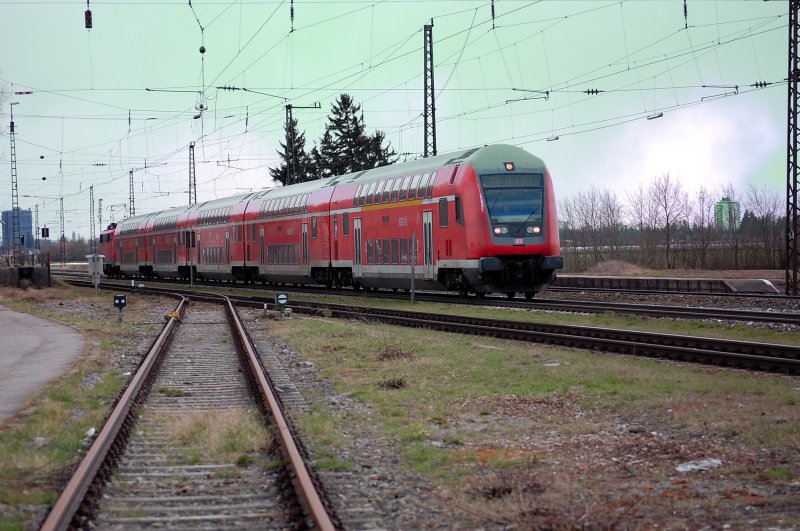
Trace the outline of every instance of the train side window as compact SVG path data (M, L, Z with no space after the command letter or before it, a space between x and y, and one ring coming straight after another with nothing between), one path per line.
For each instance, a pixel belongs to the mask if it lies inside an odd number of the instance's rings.
M369 265L373 264L374 260L374 241L372 240L367 240L367 264Z
M389 200L390 191L391 191L393 184L393 179L389 179L387 182L383 192L381 202L386 204Z
M439 199L439 217L440 227L444 228L448 226L448 206L446 197Z
M408 264L408 240L405 238L401 238L399 244L400 242L400 264Z
M333 224L333 236L334 238L338 238L338 214L333 214L332 218Z
M383 250L382 259L382 264L390 264L391 262L390 254L391 246L389 239L383 239L383 245L382 252Z
M427 186L431 173L426 173L422 175L417 192L417 198L421 199L425 198Z
M393 188L392 189L389 201L394 202L398 200L398 191L401 185L402 178L399 177L395 179Z
M370 183L366 197L366 201L365 204L367 205L371 205L373 201L373 197L378 183L377 181L372 181L374 182Z
M343 236L345 237L349 237L349 212L344 212L342 217L343 225Z
M412 180L408 193L408 199L411 200L416 199L417 187L418 187L421 175L415 175Z
M366 183L361 186L361 191L360 189L358 200L358 205L362 207L365 203L365 199L367 194L367 192L369 185L370 184Z
M398 200L402 201L406 200L407 196L407 192L408 186L411 180L411 176L407 176L403 178L401 186L399 191Z
M456 222L463 225L464 223L463 206L461 198L459 196L455 196L455 216Z
M317 216L312 216L311 220L312 232L312 239L316 239L317 237Z
M399 264L399 239L395 238L391 240L391 264Z
M380 239L376 240L375 241L375 262L373 262L377 265L381 264L382 250L382 242Z
M375 195L373 200L373 204L379 204L381 201L381 199L384 187L386 183L387 182L383 180L379 182L375 192Z

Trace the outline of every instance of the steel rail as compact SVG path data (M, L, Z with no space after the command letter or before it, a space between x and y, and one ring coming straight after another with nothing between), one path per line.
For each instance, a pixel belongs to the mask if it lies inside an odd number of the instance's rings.
M171 317L153 343L141 365L118 401L111 414L42 524L40 529L44 531L63 530L70 528L75 520L80 524L80 520L88 510L83 504L90 490L97 491L107 476L107 470L116 460L121 452L120 436L125 434L133 426L135 410L145 399L153 382L154 370L160 363L164 353L168 350L178 322L178 317ZM179 315L183 315L187 301L186 297L182 297L176 309Z
M416 300L421 301L448 304L489 306L583 313L602 313L611 312L621 314L644 315L659 318L705 319L746 321L800 325L800 314L785 312L698 307L589 301L570 301L542 298L538 298L528 301L510 299L494 296L478 299L474 297L464 298L451 294L423 292L416 294ZM271 287L272 292L277 290L317 294L328 294L336 296L358 296L364 293L345 290L325 290L321 288L282 287ZM384 291L368 292L375 298L398 300L408 300L407 294ZM243 289L265 289L252 285L241 285ZM219 284L210 283L203 286L218 286ZM715 296L720 294L710 293L703 296ZM155 279L160 284L168 281Z
M81 526L91 511L87 503L87 495L98 493L109 474L109 470L121 453L124 442L122 438L135 422L136 407L145 401L162 359L169 347L179 319L173 316L153 343L145 358L87 453L48 514L41 527L43 531L59 531ZM315 483L304 461L290 426L282 412L282 406L261 364L260 359L242 321L229 297L217 294L187 293L182 299L176 310L181 317L184 313L188 299L224 304L229 323L240 354L247 367L254 390L276 428L286 458L292 470L291 479L307 519L311 521L310 527L324 531L333 531L337 528L319 494Z
M665 290L640 290L625 288L606 288L572 287L549 285L545 293L571 292L625 293L644 295L673 295L703 297L733 297L772 300L800 300L800 296L780 294L733 292L709 292ZM328 290L322 287L305 286L307 287L279 286L272 285L262 289L295 291L321 292L342 295L360 295L364 293L347 289L333 290ZM75 271L52 271L51 275L69 277L87 277L87 273ZM174 279L142 278L136 277L135 281L162 282L188 284L188 281ZM219 286L219 282L207 281L195 279L194 284L200 286ZM242 284L238 283L232 285L242 286L248 289L261 289L258 284ZM489 300L500 298L490 296L485 299L478 299L474 296L470 296L466 301ZM456 299L459 295L451 295Z
M336 528L322 499L296 443L293 433L284 415L278 398L262 367L259 357L233 304L231 298L225 296L226 309L231 326L235 333L236 339L250 372L254 377L259 396L272 418L273 423L277 429L286 457L293 471L292 480L300 501L309 517L313 522L313 528L325 531L332 531Z
M518 339L528 341L550 343L589 349L598 349L635 355L660 352L662 357L670 357L672 353L685 359L712 360L725 364L725 358L738 364L746 362L760 368L781 371L800 372L800 347L773 343L762 343L712 338L573 325L563 325L511 320L501 320L449 314L437 314L370 307L360 307L338 304L306 302L292 303L293 310L300 313L317 314L324 310L329 311L335 316L392 324ZM275 304L263 298L254 297L230 296L237 304L261 307L275 308ZM162 293L161 288L137 288L143 291ZM178 291L190 295L193 291Z
M717 308L692 307L589 301L569 301L550 299L535 299L531 301L524 301L509 300L492 297L479 300L467 299L466 304L489 305L493 306L580 313L604 313L608 312L666 318L686 318L768 322L800 325L800 314L784 312L749 310L740 310ZM459 299L453 296L421 294L416 297L421 301L446 303L444 304L463 303L464 299ZM396 294L387 294L389 298L408 299Z

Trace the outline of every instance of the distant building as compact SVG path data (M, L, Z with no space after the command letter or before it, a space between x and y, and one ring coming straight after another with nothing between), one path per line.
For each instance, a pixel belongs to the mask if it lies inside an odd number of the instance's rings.
M32 213L30 209L24 210L19 209L19 225L20 235L24 237L24 242L20 249L26 250L30 250L34 248L34 243L32 217ZM12 210L2 211L2 249L4 253L11 253L13 250L13 221Z
M727 197L723 197L723 199L715 204L714 210L716 227L717 226L724 229L737 229L740 225L740 202L732 201Z

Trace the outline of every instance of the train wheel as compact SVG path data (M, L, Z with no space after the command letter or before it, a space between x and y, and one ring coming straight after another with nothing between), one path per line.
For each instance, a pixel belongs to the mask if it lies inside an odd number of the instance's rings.
M506 295L508 299L514 299L516 294L515 292L507 292Z
M531 300L534 298L535 294L535 292L531 291L527 291L523 293L526 300Z
M486 295L485 293L476 292L476 299L481 300L485 299Z

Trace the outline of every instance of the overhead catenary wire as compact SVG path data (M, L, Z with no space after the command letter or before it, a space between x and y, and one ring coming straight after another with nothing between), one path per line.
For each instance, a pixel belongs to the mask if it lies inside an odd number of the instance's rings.
M676 104L677 102L677 95L676 91L680 91L683 85L679 84L675 84L671 78L670 83L671 87L663 87L659 85L655 85L651 88L647 87L641 87L625 89L616 89L610 86L608 90L609 90L613 93L619 93L630 92L638 90L641 93L648 90L663 90L667 88L675 92L672 93L676 95ZM667 54L661 54L661 60L665 66L665 72L671 76L674 69L680 67L676 64L671 63L676 60L675 56ZM460 83L457 89L455 88L447 87L447 90L458 90L458 94L465 95L467 90L482 90L486 95L490 89L485 83L483 88L462 87ZM555 94L562 93L568 94L571 93L581 92L582 90L586 90L585 86L580 88L575 87L571 88L566 88L563 90L558 90L563 88L565 86L559 83L553 93ZM250 126L249 122L253 109L247 108L242 108L242 115L239 123L246 122L245 126ZM218 128L214 126L214 132L218 137L223 131L227 131L226 126L227 128L231 124L225 123ZM391 89L393 87L379 87L375 88L365 87L363 90L373 92L380 92L380 89L383 88ZM367 73L371 62L367 60L365 66L358 69L361 72ZM326 89L334 91L337 90L337 87L326 84ZM270 123L269 120L267 122L263 122L259 117L258 121L261 122L259 127L262 127L266 124ZM177 117L176 118L173 123L180 123L183 118ZM163 154L166 155L164 151L159 150L158 154L154 154L159 156ZM156 130L156 128L150 128L146 128L151 132ZM503 25L499 24L498 23L497 27L498 31ZM463 55L462 58L458 59L457 62L463 62ZM321 87L309 87L309 89L318 89ZM487 101L491 101L497 98L492 97ZM368 57L369 58L374 57L371 52ZM630 66L635 67L639 66L632 63ZM363 83L364 79L363 74L360 78ZM231 3L228 3L226 8L230 8ZM374 10L374 3L369 6ZM228 138L228 134L223 137L220 137L220 139L224 138ZM444 91L441 88L439 92L440 94ZM753 36L748 38L750 38L752 43ZM499 49L505 49L502 47L498 46ZM353 79L352 75L351 77L345 79ZM403 83L399 83L398 85L402 86ZM699 53L699 48L695 51ZM137 130L134 126L133 131ZM207 138L209 135L203 135ZM373 63L377 64L377 60ZM126 106L125 112L127 112L127 108ZM511 44L516 46L516 43ZM648 65L643 65L644 68ZM691 85L684 85L688 87ZM718 42L721 39L717 39ZM363 63L359 63L360 66ZM499 107L503 105L498 105ZM269 111L267 115L269 115ZM466 31L466 25L465 28Z

